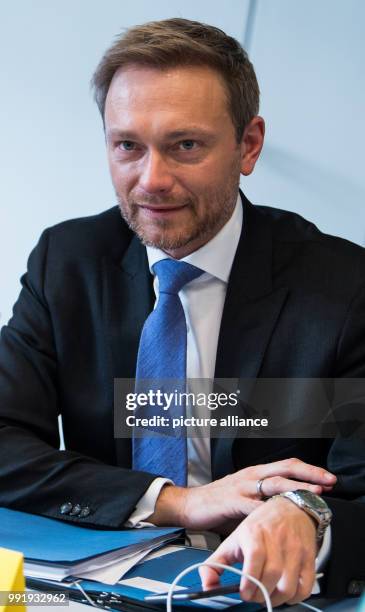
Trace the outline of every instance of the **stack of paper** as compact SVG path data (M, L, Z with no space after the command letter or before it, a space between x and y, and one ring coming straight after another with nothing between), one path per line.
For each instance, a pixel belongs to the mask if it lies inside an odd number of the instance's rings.
M68 577L79 577L88 578L112 584L116 583L123 575L151 551L181 536L181 530L177 528L157 528L127 529L116 531L96 530L76 526L72 524L12 510L0 508L0 546L20 551L25 556L24 574L29 577L60 581Z

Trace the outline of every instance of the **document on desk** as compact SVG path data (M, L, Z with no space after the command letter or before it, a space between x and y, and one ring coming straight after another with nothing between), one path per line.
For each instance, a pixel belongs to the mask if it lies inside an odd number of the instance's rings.
M43 591L55 590L68 593L71 600L86 603L85 595L99 607L106 609L122 610L126 612L141 612L145 610L160 612L165 609L165 603L150 602L145 599L146 595L166 592L177 574L192 564L204 562L210 555L211 551L172 544L151 553L139 563L129 570L123 578L116 584L112 585L90 580L80 580L62 583L33 579L28 580L28 587ZM208 597L203 599L183 602L174 602L173 610L177 612L186 612L187 608L195 608L196 612L201 612L205 609L221 610L230 608L236 612L260 612L263 608L261 604L242 602L237 592L223 596ZM197 569L182 578L176 590L182 592L187 588L201 589L201 582ZM221 585L236 583L237 579L235 575L224 572L220 579Z
M24 573L29 577L60 581L68 577L81 575L86 577L95 572L118 566L122 561L126 563L127 571L148 553L182 536L182 530L178 528L153 528L110 530L95 530L48 518L7 509L0 507L0 546L22 552L25 558ZM120 579L120 574L115 581Z
M129 570L142 561L149 560L155 556L159 557L170 553L170 548L174 551L184 547L171 547L164 544L162 550L160 544L158 544L153 547L144 549L144 550L124 556L104 567L94 570L82 572L78 572L78 578L93 580L110 585L116 584Z

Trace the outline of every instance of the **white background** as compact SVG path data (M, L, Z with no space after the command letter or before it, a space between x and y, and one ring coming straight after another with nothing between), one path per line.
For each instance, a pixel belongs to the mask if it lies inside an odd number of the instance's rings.
M1 140L0 157L0 325L7 321L20 288L19 277L25 271L27 257L43 229L63 219L97 213L115 204L106 164L101 120L89 90L91 75L102 54L122 28L150 20L179 16L208 22L218 26L245 43L256 68L262 92L261 113L267 121L266 147L253 175L243 181L243 189L253 202L296 211L315 222L323 230L365 244L365 223L363 155L365 94L363 71L364 49L365 3L360 0L230 0L218 3L211 0L135 0L131 2L120 0L2 0L0 7Z

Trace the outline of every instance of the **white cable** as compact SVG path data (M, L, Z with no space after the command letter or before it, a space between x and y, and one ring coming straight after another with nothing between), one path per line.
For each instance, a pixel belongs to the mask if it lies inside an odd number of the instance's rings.
M314 612L323 612L322 610L318 608L313 606L310 604L302 602L301 601L298 605L302 606L311 610Z
M261 591L264 597L267 610L267 612L272 612L272 607L269 595L267 590L263 584L260 581L238 569L220 563L212 562L204 562L192 565L181 572L176 576L174 580L171 584L169 588L166 604L166 608L167 612L172 612L172 598L174 590L181 578L193 570L203 566L214 567L224 569L231 572L246 578L255 584Z
M90 605L94 607L98 608L100 607L96 604L94 602L88 595L85 591L81 585L79 581L74 581L71 583L70 584L75 586L83 595Z
M205 562L201 563L197 563L190 566L178 574L170 585L166 602L166 612L172 612L172 599L175 588L181 579L183 577L191 571L203 566L215 567L223 569L244 577L255 584L261 591L264 597L267 610L267 612L272 612L272 606L269 594L265 586L257 579L236 568L215 562ZM297 604L315 612L322 612L324 611L305 602L301 602ZM317 574L316 579L324 575L322 574ZM206 597L209 597L208 592Z

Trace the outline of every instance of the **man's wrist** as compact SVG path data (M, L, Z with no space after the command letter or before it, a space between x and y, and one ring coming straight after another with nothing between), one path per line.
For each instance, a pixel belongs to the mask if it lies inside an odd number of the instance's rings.
M314 521L316 528L316 533L317 543L320 547L325 530L330 525L332 517L332 512L324 500L318 495L306 490L297 489L299 490L285 492L273 497L286 499L303 511Z
M152 515L147 520L157 526L172 526L185 527L184 512L187 494L187 488L175 486L168 483L163 486L157 499L154 511Z
M314 537L316 540L317 528L318 524L314 517L308 514L304 509L299 506L295 504L289 499L285 497L280 494L278 494L269 498L266 502L273 502L283 504L282 508L288 509L293 512L297 512L300 516L307 517L309 523L312 524Z

